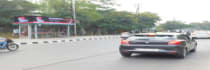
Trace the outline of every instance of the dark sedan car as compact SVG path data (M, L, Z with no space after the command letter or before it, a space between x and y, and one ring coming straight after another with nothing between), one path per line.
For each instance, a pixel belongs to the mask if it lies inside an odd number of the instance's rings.
M120 49L119 49L122 56L127 57L131 56L132 53L140 53L145 54L143 53L150 54L160 53L167 54L171 54L175 55L180 58L184 58L187 54L189 52L195 52L197 47L197 42L192 38L185 34L179 33L141 33L129 37L128 39L124 40L121 41Z

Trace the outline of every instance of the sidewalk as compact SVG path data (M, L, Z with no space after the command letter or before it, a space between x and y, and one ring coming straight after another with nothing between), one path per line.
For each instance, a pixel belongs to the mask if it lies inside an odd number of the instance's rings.
M63 38L49 38L35 39L14 39L15 42L20 45L33 44L35 44L46 43L44 44L49 43L54 43L69 42L73 42L85 40L99 40L108 39L119 38L119 35L107 35L103 36L79 36L75 37Z

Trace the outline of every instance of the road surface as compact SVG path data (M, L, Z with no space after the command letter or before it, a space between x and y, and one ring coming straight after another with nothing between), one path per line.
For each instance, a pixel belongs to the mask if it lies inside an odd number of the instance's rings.
M210 70L210 39L202 39L198 40L198 47L197 52L193 53L191 53L184 59L178 59L173 56L167 55L137 55L137 54L132 57L128 58L122 58L118 52L118 47L120 43L120 39L113 39L111 40L98 40L84 41L67 43L51 44L26 45L22 46L21 46L20 50L19 50L15 52L9 52L5 50L1 50L0 53L0 60L1 70Z

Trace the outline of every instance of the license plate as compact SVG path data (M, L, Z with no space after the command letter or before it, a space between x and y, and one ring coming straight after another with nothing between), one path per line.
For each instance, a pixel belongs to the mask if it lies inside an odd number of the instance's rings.
M158 49L135 49L138 51L161 51Z

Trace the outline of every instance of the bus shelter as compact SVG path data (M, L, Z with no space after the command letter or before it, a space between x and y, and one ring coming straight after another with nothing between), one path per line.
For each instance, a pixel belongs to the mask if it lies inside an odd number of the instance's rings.
M70 37L70 26L73 26L74 25L74 21L73 19L57 18L50 17L40 16L17 16L16 18L15 16L15 21L14 25L18 26L18 34L20 38L22 35L26 35L29 39L35 38L35 39L39 38L39 35L37 34L41 33L45 33L43 32L38 32L38 26L44 25L49 27L54 26L55 26L55 28L61 27L62 29L65 28L65 29L61 31L66 33L63 33L67 35L67 37ZM24 29L21 27L25 27Z

